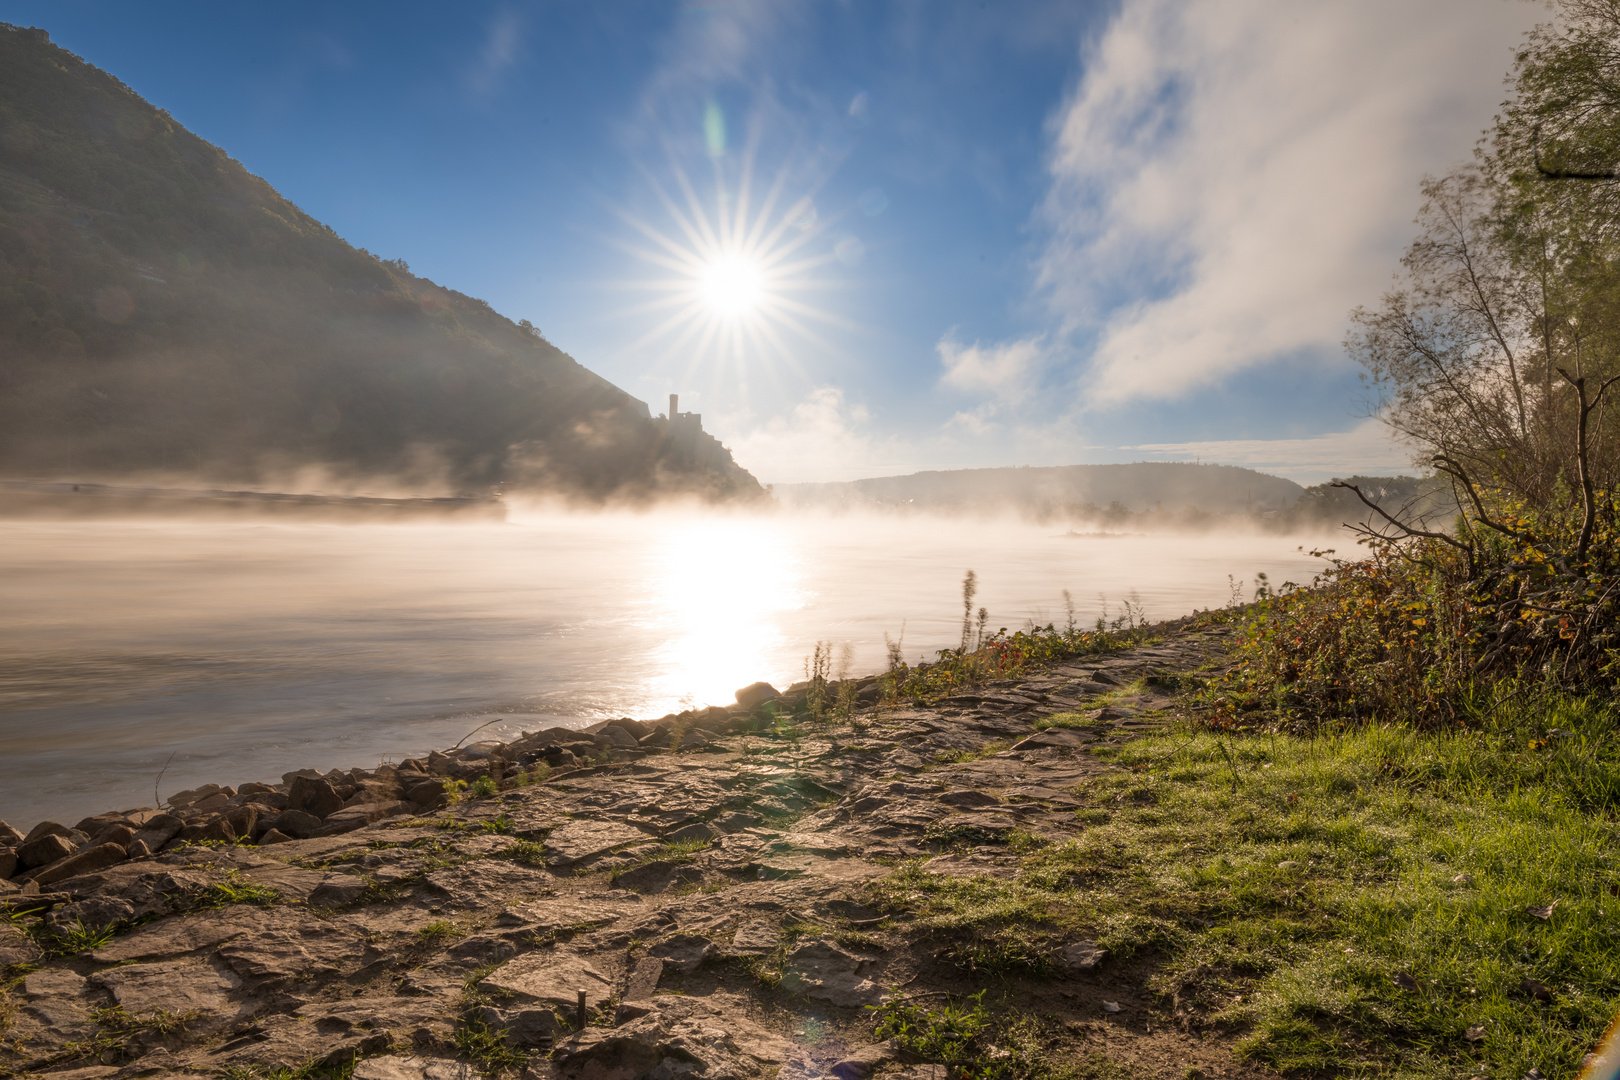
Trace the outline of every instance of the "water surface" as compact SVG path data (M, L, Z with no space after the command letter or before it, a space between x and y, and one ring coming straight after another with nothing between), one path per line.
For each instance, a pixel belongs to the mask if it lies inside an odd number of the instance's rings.
M0 817L19 825L153 803L156 774L168 763L159 795L204 782L272 781L291 768L370 766L449 745L492 718L491 734L619 716L655 717L687 706L729 702L734 689L762 677L782 686L798 679L817 640L830 641L855 675L882 668L885 633L902 639L912 662L957 642L961 619L960 579L973 567L992 628L1065 620L1062 590L1070 590L1083 623L1134 590L1151 618L1169 617L1229 601L1228 578L1308 581L1321 562L1300 551L1299 537L1069 536L1064 527L930 518L537 514L501 524L385 525L188 522L0 522Z

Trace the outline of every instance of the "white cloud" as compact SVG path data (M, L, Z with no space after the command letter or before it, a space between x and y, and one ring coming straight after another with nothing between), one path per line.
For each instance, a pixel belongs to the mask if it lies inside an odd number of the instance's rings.
M1177 0L1129 0L1087 53L1082 81L1053 121L1052 184L1041 215L1051 234L1039 265L1040 282L1067 330L1098 333L1091 371L1093 402L1176 396L1246 368L1309 350L1337 351L1350 307L1377 301L1411 232L1419 178L1464 160L1499 100L1512 46L1542 11L1533 5L1495 0L1231 0L1193 5Z
M870 416L864 406L848 404L841 389L825 385L814 390L787 415L774 417L743 436L726 440L737 462L764 483L829 482L910 472L926 467L927 456L895 437L877 437L870 432Z
M1414 474L1411 451L1392 440L1385 424L1370 418L1348 431L1306 438L1278 439L1217 440L1177 443L1146 444L1124 449L1148 453L1153 459L1188 460L1242 466L1307 483L1322 482L1330 478L1363 475Z
M962 345L948 335L935 344L945 372L941 376L941 384L961 391L987 394L1006 402L1021 402L1031 393L1045 365L1046 355L1044 339L1036 337L986 345L976 341L971 345Z

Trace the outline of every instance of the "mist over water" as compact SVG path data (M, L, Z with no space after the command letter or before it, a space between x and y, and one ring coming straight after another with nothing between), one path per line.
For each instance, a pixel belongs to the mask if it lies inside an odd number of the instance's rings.
M849 647L851 675L882 669L885 634L903 634L906 657L914 663L959 639L961 575L973 567L993 627L1064 621L1062 590L1071 590L1083 623L1134 590L1152 619L1228 602L1228 575L1306 582L1321 565L1299 536L1072 536L1061 526L935 518L533 513L501 524L334 525L288 522L0 521L0 741L5 763L0 816L25 829L43 817L73 822L92 812L154 804L153 779L171 758L160 795L205 782L274 781L291 768L370 766L447 746L498 716L484 738L623 715L647 719L693 705L731 703L732 690L760 678L782 686L802 678L804 660L818 639Z

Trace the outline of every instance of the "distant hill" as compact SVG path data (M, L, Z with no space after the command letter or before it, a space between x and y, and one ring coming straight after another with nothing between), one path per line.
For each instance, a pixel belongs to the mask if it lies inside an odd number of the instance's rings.
M596 498L692 491L711 497L764 495L758 484L706 433L673 432L640 402L577 363L525 325L514 324L480 301L413 275L403 261L384 261L349 244L120 82L49 42L46 32L0 24L0 477L88 479L157 474L231 483L275 483L313 465L332 477L392 478L404 489L476 492L496 484Z
M1190 509L1213 514L1283 512L1295 506L1305 489L1292 481L1233 466L1151 462L1146 463L933 471L839 483L774 485L773 493L786 505L832 509L893 509L953 513L995 513L1013 510L1030 516L1076 518L1101 511L1137 513L1156 510L1173 513Z
M1353 492L1326 483L1304 488L1293 481L1234 466L1163 462L936 471L839 483L774 485L773 494L787 507L833 511L882 511L980 515L1012 514L1043 521L1097 523L1113 528L1215 527L1243 522L1279 530L1329 528L1366 521L1370 513ZM1354 476L1348 479L1385 510L1430 528L1447 528L1458 509L1449 492L1431 478Z

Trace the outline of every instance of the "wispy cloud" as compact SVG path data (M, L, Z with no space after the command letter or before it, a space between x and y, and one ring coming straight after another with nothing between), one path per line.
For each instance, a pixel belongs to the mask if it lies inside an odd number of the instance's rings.
M1040 216L1050 235L1039 265L1039 282L1065 330L1097 338L1090 373L1092 403L1177 396L1247 368L1284 358L1336 359L1349 307L1378 298L1408 237L1419 177L1465 159L1478 132L1489 120L1518 35L1541 13L1532 5L1484 0L1327 0L1306 4L1267 0L1188 4L1175 0L1130 0L1086 53L1083 78L1052 124L1051 188Z
M1046 364L1047 352L1044 337L1034 337L988 344L977 341L967 346L948 335L935 344L943 369L940 381L944 386L969 393L987 395L1006 402L1022 402L1033 392Z
M478 97L488 97L498 89L503 75L519 61L523 41L524 25L518 12L510 8L503 8L497 12L492 20L482 49L466 76L468 88Z

